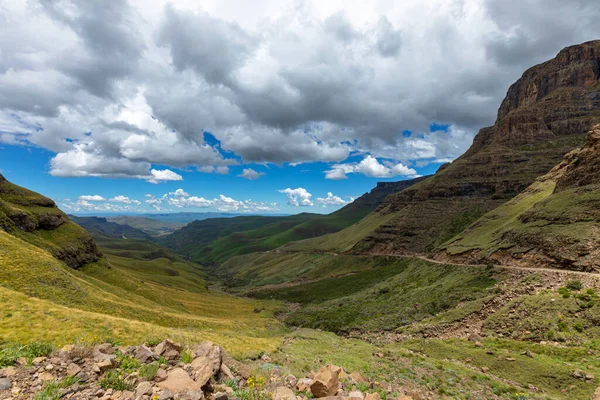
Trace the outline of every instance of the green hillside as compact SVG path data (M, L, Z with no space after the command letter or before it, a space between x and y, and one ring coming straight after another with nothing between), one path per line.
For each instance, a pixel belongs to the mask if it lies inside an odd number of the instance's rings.
M0 229L25 241L48 251L56 258L63 261L72 268L78 268L88 263L98 261L101 255L93 241L86 231L74 223L70 221L66 214L61 211L52 200L34 192L13 184L0 175Z
M149 234L128 225L119 224L114 222L109 222L106 218L98 217L84 217L70 216L71 220L76 223L90 233L111 237L120 238L140 239L151 240L152 238Z
M113 217L106 217L107 221L132 227L144 232L149 235L155 237L164 236L170 234L184 226L186 224L161 220L148 217L136 216L115 216Z
M443 246L445 253L440 253L439 257L461 258L479 261L488 260L501 263L522 262L526 261L539 266L584 270L600 270L600 174L597 169L600 164L600 124L590 132L585 146L581 149L568 154L563 162L546 175L540 178L515 198L487 214L462 233Z

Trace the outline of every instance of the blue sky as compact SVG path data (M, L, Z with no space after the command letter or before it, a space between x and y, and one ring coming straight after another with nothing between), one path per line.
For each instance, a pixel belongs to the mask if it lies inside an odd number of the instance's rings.
M0 171L10 181L54 199L65 211L86 214L109 212L126 213L159 211L146 202L149 194L157 198L181 188L192 197L193 196L211 200L223 195L238 201L252 200L253 202L276 203L270 211L253 210L252 213L283 213L290 214L302 212L328 213L340 208L344 204L318 204L316 198L326 198L329 192L346 202L371 190L378 181L395 181L408 178L397 177L385 178L369 177L359 173L349 174L347 179L337 180L326 180L323 173L330 168L331 163L315 162L296 165L282 164L249 164L229 167L229 174L201 173L194 168L174 169L184 179L180 181L169 181L156 184L137 179L86 177L57 177L49 174L49 161L56 153L37 147L1 144L0 149ZM287 195L279 190L292 189L303 188L312 195L311 199L313 206L289 206ZM217 206L201 207L176 207L165 201L160 206L161 212L200 211L219 211ZM102 196L106 201L88 201L90 208L76 206L80 196ZM246 167L263 174L257 179L251 180L239 176ZM434 173L440 164L434 163L415 170L421 175ZM123 195L131 200L138 200L141 205L107 201ZM348 158L347 162L360 162L364 156L359 155ZM243 210L226 209L225 212L243 212ZM115 208L103 210L108 204Z

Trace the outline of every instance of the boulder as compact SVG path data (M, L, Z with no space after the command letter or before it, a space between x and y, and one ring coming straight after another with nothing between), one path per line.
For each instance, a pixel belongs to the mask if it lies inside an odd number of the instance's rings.
M0 391L8 390L11 389L12 385L11 380L7 378L0 378Z
M155 347L154 352L159 355L163 355L165 353L169 351L176 351L177 353L181 352L181 351L183 347L179 344L168 339L166 339Z
M162 389L167 389L172 392L182 394L186 393L191 390L201 390L201 385L190 378L187 372L181 368L175 368L168 372L166 380L158 383L158 387Z
M78 365L74 363L70 363L67 367L67 375L71 376L75 376L81 372L82 370L82 368L78 366Z
M222 363L220 369L220 378L222 379L233 380L236 378L235 377L228 366L226 364Z
M228 400L228 396L226 393L222 392L218 392L213 395L213 400Z
M380 395L376 392L374 393L367 393L365 397L365 400L381 400Z
M202 387L206 385L210 380L214 376L215 372L213 368L213 362L206 357L202 356L193 360L191 364L192 375L197 383Z
M161 382L167 379L167 375L166 371L162 368L159 368L157 372L154 377L154 380L157 382Z
M273 400L296 400L296 396L292 390L288 388L283 386L278 386L275 390L273 394Z
M95 366L102 372L111 369L113 366L112 361L109 359L105 359L107 360L102 360L95 364Z
M17 373L17 371L15 367L11 366L1 369L0 370L0 377L11 377L16 375Z
M203 342L203 343L194 347L192 351L194 358L203 357L207 358L210 362L211 366L213 370L213 375L220 370L221 365L222 361L223 352L221 347L217 346L210 342Z
M302 378L297 381L296 388L300 391L304 392L309 390L311 385L313 384L313 380L309 378Z
M338 380L341 369L342 368L329 364L321 368L314 378L310 389L313 395L318 398L334 396L337 394L340 388L339 379Z
M141 382L137 387L135 393L135 397L137 398L146 395L150 396L153 392L153 388L151 383L149 382Z
M137 348L134 354L134 356L139 362L144 363L148 363L159 358L158 356L147 347L143 345Z
M364 400L365 397L364 396L362 392L358 391L354 391L350 392L348 397L351 399L356 400Z

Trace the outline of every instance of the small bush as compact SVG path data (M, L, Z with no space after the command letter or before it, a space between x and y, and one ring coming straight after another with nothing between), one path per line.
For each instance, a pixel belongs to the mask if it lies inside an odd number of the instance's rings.
M77 377L70 377L68 376L61 380L56 380L46 384L42 390L33 398L36 400L59 400L62 396L60 392L61 389L67 388L75 384L79 381Z
M135 358L131 356L125 356L119 358L119 368L128 373L132 372L140 367L140 362Z
M567 299L571 297L571 293L566 287L562 287L558 289L558 293L564 298Z
M100 387L103 389L111 389L119 391L123 391L127 390L129 391L133 390L133 386L124 380L118 370L108 370L104 375L100 381Z
M11 366L15 364L16 360L22 357L26 358L29 363L35 358L40 357L47 357L53 352L53 348L51 344L40 342L33 342L24 346L12 345L0 350L0 367Z
M158 362L151 362L153 363L143 365L140 367L139 374L140 378L147 380L152 380L155 376L159 368L159 366Z
M194 358L192 352L187 350L183 350L180 355L180 361L184 363L184 364L188 364L192 362Z
M567 282L565 286L566 288L572 291L579 291L583 289L583 284L578 280L571 280Z

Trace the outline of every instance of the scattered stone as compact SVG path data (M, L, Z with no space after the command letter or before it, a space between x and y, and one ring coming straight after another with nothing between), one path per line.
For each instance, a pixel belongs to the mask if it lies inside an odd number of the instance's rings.
M220 375L221 379L232 380L236 378L228 366L223 363L221 363L220 371Z
M207 357L202 356L193 360L191 364L192 373L195 381L200 384L201 387L205 386L214 375L213 364Z
M278 386L275 390L273 394L273 400L296 400L296 396L292 390L288 388L283 386Z
M577 379L583 379L585 375L582 370L577 369L573 372L572 376Z
M595 391L594 396L592 400L600 400L600 387L598 387Z
M477 341L474 343L476 347L482 347L484 346L482 342L478 341Z
M201 390L201 385L190 378L187 372L181 368L175 368L167 373L167 380L158 383L158 386L163 389L167 389L174 393L184 393L190 390Z
M137 387L135 393L136 398L145 395L152 395L153 391L152 384L149 382L141 382Z
M0 391L8 390L11 389L12 385L11 380L7 378L0 378Z
M1 369L0 370L0 377L11 377L16 375L17 373L17 371L15 367L11 366Z
M78 366L78 365L74 363L70 363L67 367L67 375L71 376L75 376L81 372L82 370L82 368Z
M336 395L340 388L338 377L342 368L329 364L321 368L314 378L314 380L310 388L313 395L318 398L334 396Z
M534 358L534 357L533 353L529 350L527 350L523 352L520 354L526 356L530 358Z
M352 372L350 375L350 376L354 382L359 383L367 383L367 382L359 372Z
M507 357L506 360L507 361L511 361L509 362L516 361L516 359L511 357Z
M103 360L98 362L95 366L102 372L110 369L113 367L112 362L113 361L106 359L108 360Z
M159 368L154 378L155 381L157 382L161 382L167 379L167 373L163 368Z
M589 373L585 375L585 380L594 380L595 378L595 376L593 374Z
M170 350L163 353L164 358L168 360L175 360L179 359L180 354L178 351L174 350Z
M204 399L204 393L200 390L190 390L183 396L179 398L182 400L200 400Z
M482 367L481 370L484 374L485 373L489 372L490 369L487 367Z
M44 372L40 374L39 375L38 377L41 381L46 382L51 381L55 379L54 375L48 372Z
M173 393L170 390L166 389L159 394L158 399L159 400L172 400L174 397Z

